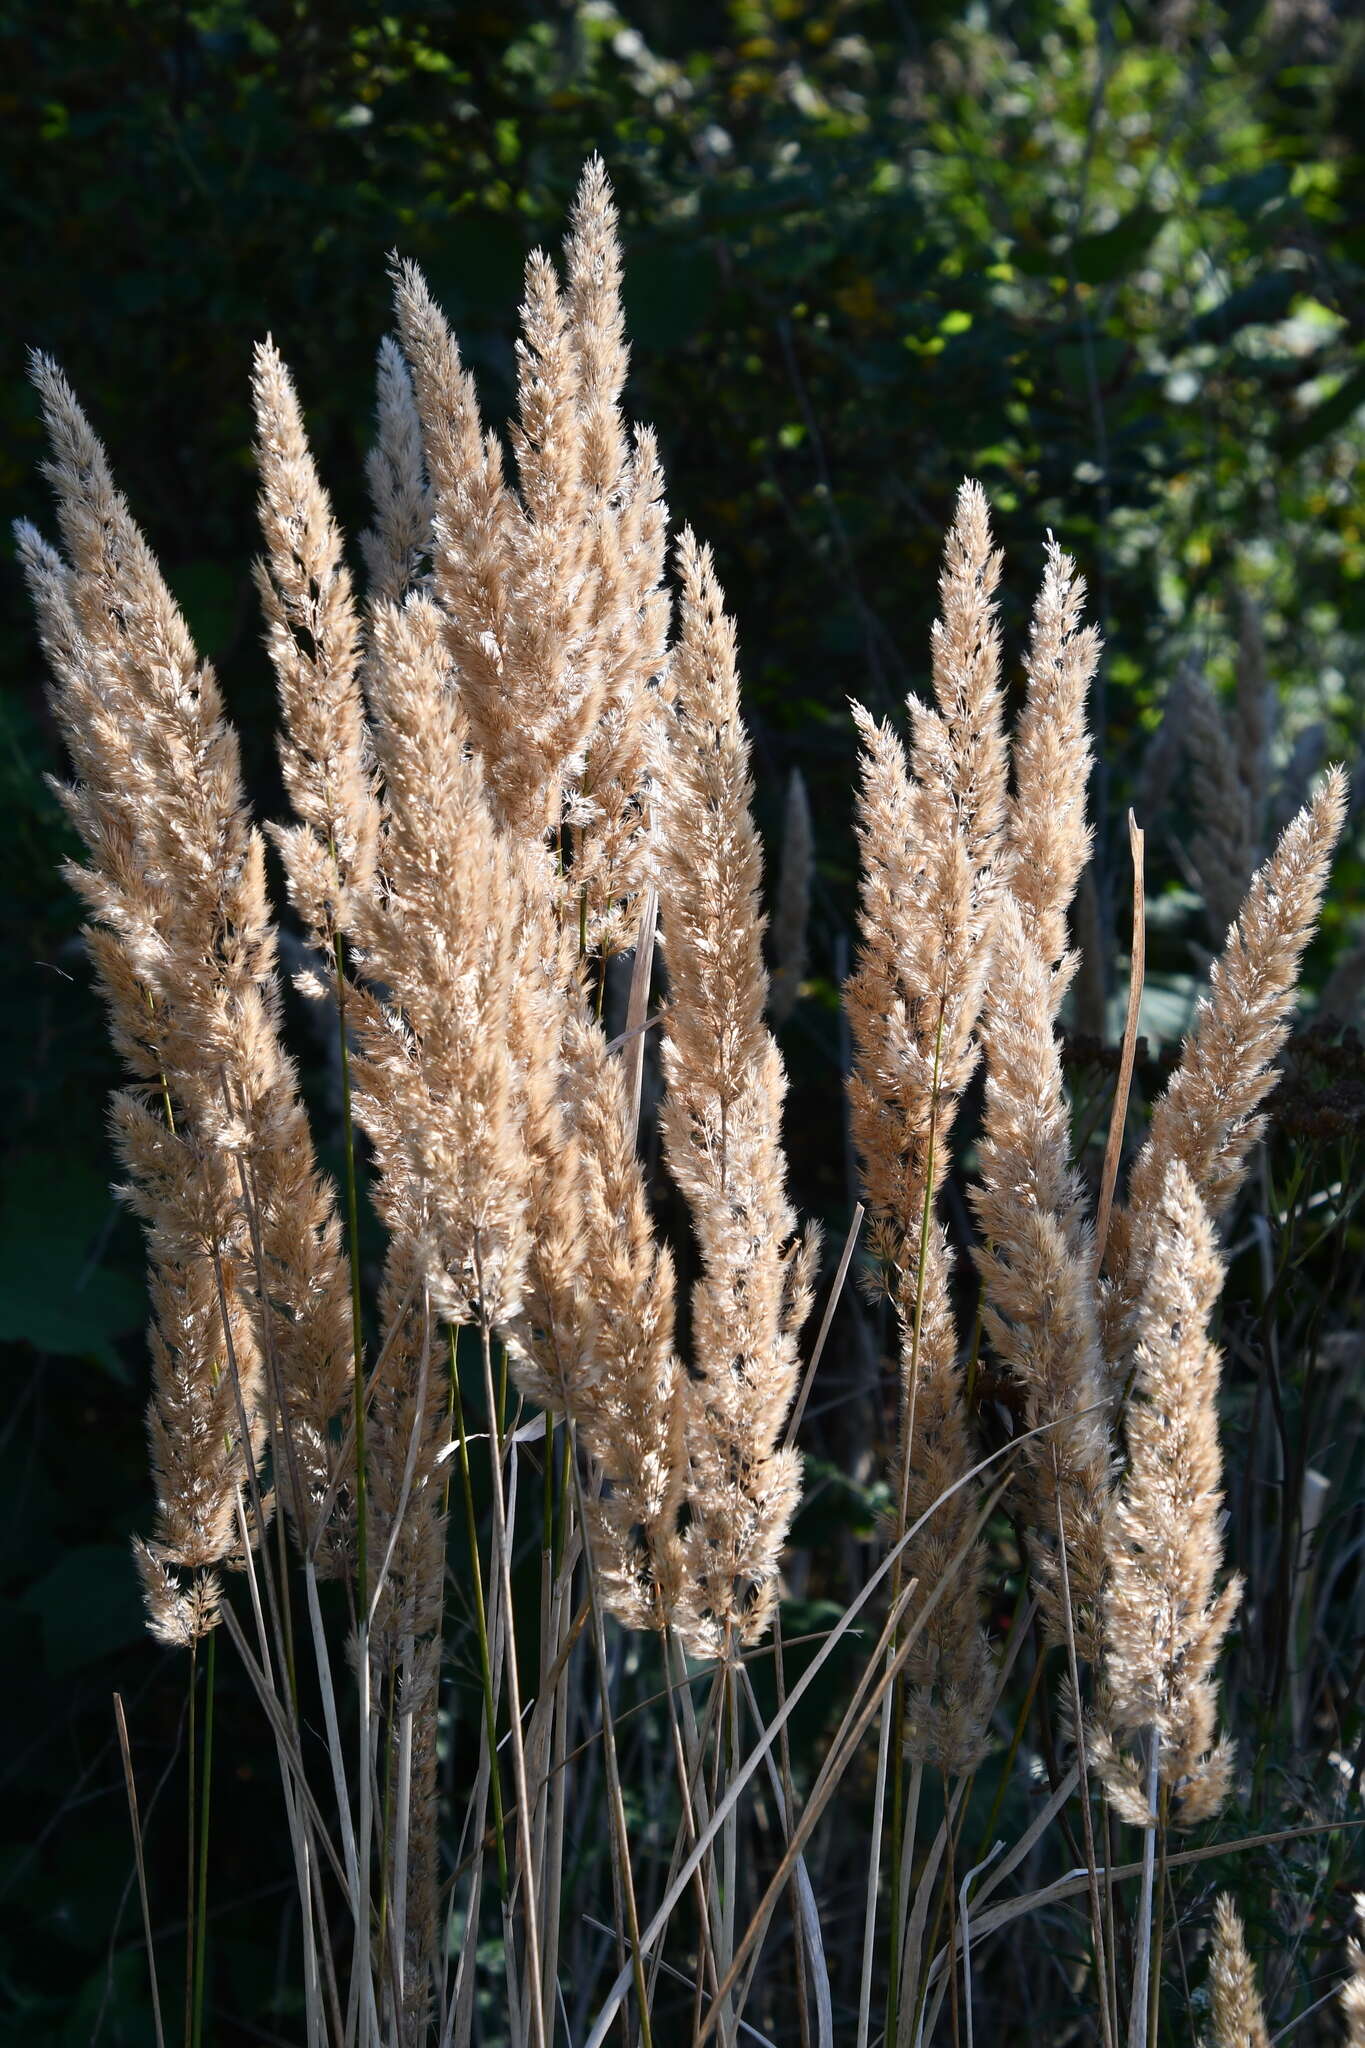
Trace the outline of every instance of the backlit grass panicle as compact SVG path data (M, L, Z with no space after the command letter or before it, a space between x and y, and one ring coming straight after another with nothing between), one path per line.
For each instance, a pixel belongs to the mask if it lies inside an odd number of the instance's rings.
M373 512L373 526L361 535L360 543L368 575L370 600L400 603L425 572L431 552L431 510L421 426L411 372L396 337L384 336L378 352L376 383L376 434L365 464Z
M863 746L857 816L861 864L860 950L845 994L857 1058L849 1089L853 1130L880 1244L916 1236L926 1185L933 1194L944 1176L955 1109L978 1056L975 1029L988 966L990 935L999 888L997 863L1005 817L1006 754L1001 722L998 633L993 596L1000 558L992 553L984 494L971 482L962 487L940 584L943 614L934 631L934 706L910 701L913 742L910 758L894 732L854 706ZM934 1131L932 1185L929 1168L930 1128Z
M983 1025L988 1067L979 1184L971 1196L983 1241L975 1256L983 1284L982 1321L995 1352L1022 1390L1024 1427L1046 1431L1024 1447L1020 1499L1049 1635L1066 1641L1068 1600L1078 1652L1095 1656L1112 1501L1111 1462L1093 1275L1093 1242L1083 1186L1071 1162L1070 1114L1053 1023L1077 960L1067 949L1068 914L1091 847L1085 804L1091 764L1086 698L1101 655L1098 633L1082 623L1085 584L1050 535L1044 577L1033 615L1026 666L1027 696L1013 740L1015 782L1007 824L1009 890L1000 904ZM1059 1545L1066 1546L1066 1582L1060 1570Z
M912 762L923 807L949 810L975 875L988 874L999 849L1006 818L1007 766L1000 684L1000 635L995 594L1004 557L992 547L989 506L981 485L969 479L960 487L939 580L940 613L931 630L933 709L911 698Z
M581 1017L570 1022L566 1043L567 1094L580 1162L584 1255L592 1306L591 1344L595 1373L579 1412L580 1436L605 1480L601 1497L589 1504L590 1532L604 1599L624 1626L659 1629L665 1625L682 1594L683 1568L678 1519L687 1480L685 1429L688 1377L674 1349L675 1276L672 1254L656 1241L635 1144L626 1072L595 1023Z
M473 742L485 761L495 820L516 838L552 838L564 870L564 890L590 953L608 955L630 945L638 915L636 897L649 878L649 768L667 640L668 604L663 586L666 516L656 444L647 429L628 436L619 401L626 368L615 208L600 160L584 172L565 249L566 282L541 250L528 260L518 353L518 411L511 432L518 473L515 490L504 479L496 439L482 432L473 386L446 323L414 265L397 272L398 324L413 376L432 505L433 586L459 670Z
M992 1348L1023 1392L1023 1427L1046 1430L1025 1445L1020 1503L1032 1546L1040 1598L1052 1640L1067 1640L1057 1549L1064 1542L1077 1649L1084 1658L1096 1656L1112 1511L1107 1379L1100 1344L1093 1277L1094 1247L1083 1182L1071 1163L1070 1114L1052 1020L1053 977L1032 932L1013 896L1001 906L984 1028L987 1072L979 1186L970 1195L983 1240L975 1255L983 1286L983 1323Z
M814 838L808 793L799 768L789 775L785 805L780 868L772 930L772 954L774 962L769 995L769 1017L777 1028L787 1020L796 1004L807 969L812 884L814 875Z
M1232 1744L1216 1738L1216 1660L1240 1599L1241 1581L1234 1575L1217 1591L1222 1562L1220 1523L1222 1500L1217 1408L1220 1361L1207 1327L1223 1281L1211 1221L1187 1167L1178 1159L1169 1163L1161 1199L1153 1213L1151 1253L1136 1321L1135 1376L1125 1415L1129 1464L1115 1509L1105 1602L1101 1768L1111 1796L1126 1817L1137 1818L1148 1809L1139 1771L1117 1745L1149 1729L1159 1738L1158 1783L1170 1792L1179 1824L1193 1825L1216 1814L1226 1797L1232 1762Z
M781 1551L799 1493L799 1458L780 1442L799 1374L796 1335L808 1309L815 1243L797 1238L797 1219L786 1194L780 1126L786 1076L764 1018L768 982L762 960L761 859L750 811L749 751L739 712L734 633L708 551L685 531L677 555L683 595L674 661L675 706L661 791L659 891L669 989L663 1053L667 1091L661 1119L670 1170L689 1205L702 1268L693 1293L694 1377L685 1388L689 1520L684 1539L686 1582L675 1620L686 1643L701 1654L720 1654L760 1638L771 1612Z
M260 521L267 554L255 572L267 626L266 643L276 674L282 718L281 759L286 790L299 824L275 832L292 897L316 945L329 953L341 895L347 888L365 892L373 884L379 817L372 781L360 679L360 627L340 531L314 465L293 381L272 341L256 347L253 370Z
M512 678L504 679L504 636L510 597L510 533L515 515L514 499L505 479L498 436L483 430L473 378L463 365L456 341L418 266L404 261L394 271L396 325L411 377L420 424L431 520L431 598L439 605L473 742L489 766L495 802L501 793L501 775L516 772L518 740Z
M973 1485L959 1485L977 1457L964 1396L956 1320L949 1291L950 1259L947 1235L936 1221L927 1235L916 1327L902 1336L903 1353L913 1348L915 1368L912 1448L902 1496L905 1524L930 1517L905 1551L923 1596L937 1591L937 1602L917 1636L904 1669L910 1687L905 1741L909 1754L951 1775L975 1769L989 1748L988 1707L993 1675L993 1656L981 1622L981 1585L985 1564L985 1545L969 1537L979 1503ZM938 1508L934 1504L954 1484L958 1490Z
M517 1385L529 1399L560 1414L576 1415L597 1372L593 1351L593 1281L588 1263L583 1184L585 1165L572 1121L569 1066L564 1045L571 1023L586 1007L574 966L564 957L574 950L572 934L558 923L542 850L537 844L518 864L523 919L511 973L510 1047L517 1069L519 1114L527 1160L526 1196L527 1266L519 1312L509 1330Z
M1058 969L1068 951L1067 915L1090 852L1092 836L1085 815L1092 756L1087 716L1088 694L1098 666L1102 643L1095 627L1081 624L1086 588L1073 563L1049 534L1043 583L1033 613L1027 658L1025 702L1011 744L1015 786L1008 807L1009 888L1023 913L1025 933L1050 971ZM1051 1002L1054 1015L1071 974L1071 964L1053 979Z
M381 1305L381 1338L393 1352L376 1389L367 1447L377 1555L397 1543L377 1624L396 1659L406 1638L422 1639L440 1615L445 1493L436 1458L448 1435L441 1324L511 1325L520 1309L526 1267L526 1155L511 1041L512 981L521 905L513 861L489 817L439 618L430 600L415 594L401 607L376 605L370 681L374 740L384 790L378 885L368 896L348 898L347 936L361 983L351 997L357 1032L355 1112L374 1149L374 1202L391 1238ZM407 1495L396 1539L392 1520Z
M292 902L318 952L334 971L346 894L366 895L373 888L380 819L360 683L361 633L341 533L316 471L293 381L274 344L267 340L255 350L253 371L260 520L267 555L255 568L281 710L280 754L285 785L297 824L273 828ZM289 1405L293 1440L314 1502L325 1498L331 1477L330 1435L350 1396L354 1349L348 1270L341 1256L339 1222L333 1214L325 1227L329 1261L310 1302L296 1305Z
M235 736L152 555L110 477L106 458L55 364L37 357L33 366L53 449L50 467L68 563L28 531L19 537L54 675L53 706L78 774L65 805L88 850L89 865L69 873L92 913L91 950L132 1086L114 1099L115 1134L131 1178L129 1198L147 1225L155 1275L153 1450L159 1478L158 1536L142 1562L155 1625L173 1636L212 1614L212 1591L177 1609L163 1567L205 1570L229 1543L236 1498L271 1421L291 1431L293 1405L333 1374L328 1304L345 1296L334 1201L317 1171L291 1065L280 1046L273 926L265 897L263 845L246 808Z
M933 706L910 700L911 749L855 706L863 747L857 816L861 862L858 960L845 992L856 1057L849 1087L852 1126L872 1221L869 1245L888 1271L897 1313L902 1384L896 1485L902 1527L928 1508L945 1485L961 1479L973 1462L948 1286L947 1255L935 1223L924 1226L949 1163L951 1127L979 1053L977 1031L1002 880L1001 855L1006 818L1006 751L1002 725L999 636L994 598L1001 560L991 549L988 508L979 486L968 481L959 493L940 583L941 613L933 637ZM944 1767L967 1768L982 1740L985 1663L974 1622L964 1635L964 1613L976 1611L979 1553L965 1543L974 1510L973 1489L963 1486L907 1549L905 1567L928 1595L943 1561L965 1548L957 1587L935 1607L916 1657L922 1665L918 1721L929 1755L940 1736L951 1745L938 1756ZM940 1717L929 1711L923 1688L940 1668L947 1684Z
M351 905L348 936L354 940L358 968L374 992L356 1009L361 1049L357 1113L374 1147L380 1213L397 1187L421 1188L420 1263L435 1313L454 1325L485 1318L494 1326L510 1322L519 1309L525 1276L526 1159L520 1117L520 1085L511 1048L514 969L524 903L516 861L490 815L437 608L419 594L400 607L376 607L370 688L375 751L384 782L384 823L379 852L380 887Z
M627 467L628 447L620 405L629 362L622 299L622 267L617 214L605 165L599 154L585 165L575 197L565 252L574 348L578 365L578 402L582 434L582 473L585 487L600 503L617 490Z
M375 1206L390 1235L380 1300L381 1371L367 1425L366 1460L372 1556L379 1560L370 1646L379 1685L397 1684L398 1712L388 1729L395 1757L411 1742L411 1793L405 1813L405 1964L401 2040L421 2041L430 2002L437 1873L435 1722L445 1581L450 1386L446 1328L476 1324L484 1341L496 1330L514 1344L531 1247L528 1223L528 1097L542 1082L518 1069L518 986L528 915L518 858L493 821L455 678L441 614L429 597L414 591L401 606L375 603L368 677L374 749L384 791L376 888L347 896L345 934L360 984L350 995L357 1039L355 1110L373 1148ZM398 1885L397 1837L385 1844ZM553 1063L556 1047L541 1043L538 1058Z
M1126 1211L1114 1210L1106 1256L1109 1277L1102 1304L1102 1334L1111 1367L1125 1373L1133 1310L1145 1278L1147 1224L1162 1196L1170 1164L1177 1160L1188 1170L1198 1195L1215 1219L1227 1209L1246 1175L1249 1158L1265 1127L1259 1107L1275 1083L1274 1061L1289 1032L1302 960L1313 934L1346 810L1347 784L1343 770L1332 767L1308 803L1284 829L1272 854L1258 871L1212 972L1176 1071L1153 1112L1150 1129L1131 1170Z
M1211 2013L1210 2048L1270 2048L1270 2039L1252 1962L1247 1949L1242 1922L1229 1896L1223 1893L1216 1902L1209 1978Z

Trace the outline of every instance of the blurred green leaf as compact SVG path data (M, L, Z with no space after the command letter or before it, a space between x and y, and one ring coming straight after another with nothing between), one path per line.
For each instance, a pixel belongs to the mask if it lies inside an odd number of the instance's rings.
M25 1593L21 1605L40 1619L48 1669L57 1674L75 1671L138 1639L144 1631L144 1618L132 1556L127 1547L91 1545L67 1550L47 1574Z
M120 1378L125 1377L114 1340L137 1329L146 1319L146 1294L140 1282L108 1262L108 1250L121 1214L108 1187L84 1161L28 1151L7 1161L0 1201L0 1340L24 1340L45 1353L91 1357Z
M1134 268L1152 245L1164 224L1165 215L1150 206L1139 205L1107 230L1079 238L1073 246L1072 259L1076 275L1081 282L1093 285L1112 282Z
M1270 163L1257 170L1239 174L1206 186L1200 194L1198 203L1201 209L1226 208L1249 218L1270 202L1284 195L1290 188L1292 173L1289 167L1280 163Z

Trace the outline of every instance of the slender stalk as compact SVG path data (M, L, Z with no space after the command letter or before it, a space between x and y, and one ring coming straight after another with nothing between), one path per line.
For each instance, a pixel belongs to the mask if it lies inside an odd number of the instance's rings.
M925 1188L921 1208L917 1274L909 1367L909 1389L904 1401L897 1538L904 1537L908 1520L911 1460L913 1453L919 1354L922 1328L927 1250L933 1212L935 1157L943 1036L946 1001L941 998L936 1029L925 1172ZM894 2048L899 2029L901 1922L901 1878L906 1697L903 1673L896 1679L891 1696L892 1740L892 1768L889 1930L890 1947L885 2039ZM902 1583L903 1560L898 1556L891 1584L891 1603L894 1608ZM897 1646L894 1635L887 1654L894 1658Z
M191 2048L202 2048L206 1957L208 1864L210 1833L217 1630L208 1633L205 1661L205 1701L201 1773L201 1802L198 1835L198 1868L195 1924Z
M1136 1928L1134 1968L1127 2048L1147 2048L1149 2036L1149 1998L1153 1897L1155 1871L1156 1829L1154 1825L1145 1830L1141 1863L1141 1882ZM1158 1811L1158 1772L1160 1745L1159 1733L1154 1724L1146 1730L1147 1756L1147 1791L1148 1807L1155 1823Z
M458 1373L456 1332L452 1326L449 1333L452 1408L457 1434L479 1654L483 1697L485 1727L489 1756L490 1788L493 1804L500 1893L505 1900L510 1893L501 1782L499 1769L492 1665L466 1427Z
M367 1504L365 1450L365 1400L363 1358L363 1325L359 1247L358 1196L346 1003L347 982L344 939L339 932L334 934L339 1052L342 1091L344 1180L348 1252L350 1271L353 1344L353 1405L358 1611L365 1613L368 1602Z
M1157 1865L1154 1926L1150 1980L1150 2000L1148 2030L1148 2048L1155 2048L1158 2042L1166 1896L1168 1888L1168 1829L1170 1794L1168 1786L1162 1786L1158 1801L1157 1838Z
M121 1695L115 1691L113 1697L117 1730L123 1764L130 1819L134 1840L135 1860L148 1964L157 2048L164 2048L164 2035L145 1866L142 1828L125 1713Z
M186 1802L187 1839L186 1870L186 1941L184 1991L184 2019L183 2040L188 2048L193 2036L193 2002L196 1914L196 1814L198 1639L190 1645L187 1722L187 1779Z
M523 1900L527 1902L523 1918L532 2038L536 2048L547 2048L548 2039L541 1990L542 1979L539 1937L535 1913L536 1881L531 1839L531 1810L523 1743L521 1699L513 1621L514 1611L510 1571L510 1549L502 1471L504 1448L500 1405L494 1390L490 1328L486 1314L479 1319L486 1399L489 1416L494 1540L503 1606L507 1617L505 1634L510 1748L517 1795L517 1826ZM481 1263L476 1247L475 1260L479 1292L483 1294Z
M596 1653L602 1704L603 1757L630 1948L630 1957L639 2011L641 2048L653 2048L648 1991L632 1872L611 1705L603 1620L590 1547L585 1547L585 1562L589 1591L593 1640ZM587 1526L577 1457L572 1458L571 1466L580 1525Z
M1073 1611L1070 1590L1066 1535L1061 1504L1060 1484L1056 1484L1054 1497L1057 1517L1058 1553L1063 1612L1066 1620L1068 1664L1073 1712L1076 1718L1076 1752L1087 1872L1096 1975L1105 2048L1114 2048L1108 1999L1106 1955L1086 1756L1086 1747Z

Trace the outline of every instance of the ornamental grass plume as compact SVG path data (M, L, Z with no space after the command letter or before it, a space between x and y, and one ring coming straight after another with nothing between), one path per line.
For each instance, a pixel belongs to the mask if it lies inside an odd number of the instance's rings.
M897 1487L901 1530L924 1515L973 1463L950 1298L947 1246L933 1215L957 1108L978 1056L976 1035L1001 887L1007 792L995 592L1002 558L992 550L987 503L980 486L968 481L960 490L940 581L941 615L933 630L933 706L910 699L911 747L855 706L863 747L858 813L861 868L860 950L845 994L856 1054L849 1089L852 1127L872 1222L870 1245L887 1270L898 1322L901 1380ZM913 1653L913 1743L949 1769L968 1768L980 1751L989 1660L977 1618L981 1552L968 1544L953 1587L940 1598ZM960 1486L907 1548L904 1568L928 1595L947 1560L962 1548L975 1511L971 1487Z
M646 428L628 435L620 404L626 364L616 217L602 164L594 158L581 181L565 252L565 282L540 251L529 260L519 355L516 486L505 480L497 440L482 433L474 389L447 324L414 266L397 271L397 315L411 386L388 359L382 369L374 550L391 582L411 573L429 534L433 569L423 584L441 628L494 823L517 852L524 910L512 1034L526 1089L529 1249L523 1302L513 1335L517 1382L528 1396L570 1417L600 1461L605 1493L587 1504L606 1600L630 1625L656 1625L676 1597L682 1372L673 1351L673 1283L670 1257L654 1244L630 1101L598 1020L604 960L633 943L652 874L651 772L670 609L662 580L666 518L655 442Z
M274 932L264 890L264 845L246 809L234 732L223 717L217 689L110 474L105 456L55 364L37 356L33 368L54 453L50 465L67 561L25 528L19 542L53 675L51 701L78 775L64 803L89 852L89 866L68 873L93 914L87 939L132 1084L114 1096L115 1140L130 1179L125 1195L146 1225L153 1276L151 1443L158 1495L156 1536L137 1547L152 1628L162 1639L187 1642L211 1626L217 1611L217 1566L260 1535L265 1512L256 1467L268 1436L275 1479L301 1528L329 1465L328 1426L350 1380L348 1280L331 1189L318 1173L292 1067L280 1044ZM252 1497L254 1527L248 1532L239 1499Z
M1270 2048L1270 2040L1254 1969L1247 1950L1242 1922L1229 1896L1223 1893L1216 1902L1210 1974L1211 2022L1211 2048Z
M1284 829L1271 856L1256 873L1199 1005L1177 1069L1153 1112L1149 1132L1131 1168L1126 1209L1116 1207L1111 1218L1101 1309L1102 1335L1109 1366L1121 1382L1128 1370L1133 1318L1147 1266L1148 1222L1162 1197L1169 1166L1176 1160L1188 1170L1196 1191L1215 1220L1230 1206L1266 1123L1259 1107L1275 1083L1274 1061L1288 1034L1303 956L1315 930L1335 847L1346 816L1347 781L1339 766L1326 772L1310 801Z
M626 368L615 208L599 158L584 173L565 250L566 285L540 250L528 261L518 357L517 491L504 481L499 443L482 430L474 388L447 324L415 265L398 268L396 300L400 335L412 373L431 495L433 586L459 669L473 743L486 764L495 816L516 837L553 837L586 952L607 956L633 943L640 891L648 880L648 766L669 615L663 578L666 520L656 445L647 428L627 437L619 404Z
M1091 846L1084 812L1091 757L1085 704L1101 651L1098 633L1081 622L1086 585L1049 535L1045 575L1033 618L1026 668L1027 696L1013 740L1015 786L1008 812L1009 893L1001 901L982 1029L988 1054L979 1184L970 1194L984 1242L975 1255L983 1286L982 1321L994 1350L1022 1392L1027 1441L1019 1496L1050 1636L1065 1642L1069 1604L1079 1654L1095 1656L1111 1509L1111 1451L1094 1287L1094 1247L1082 1180L1071 1163L1070 1116L1053 1024L1077 960L1067 949L1067 916Z
M376 1576L363 1590L373 1620L368 1645L378 1679L395 1687L390 1736L405 1828L389 1845L389 1888L402 1917L402 2040L421 2040L429 2008L438 1924L435 1724L445 1592L447 1493L442 1458L450 1442L449 1347L444 1333L469 1324L511 1335L521 1308L530 1250L525 1099L540 1083L518 1066L515 1025L524 897L517 861L489 812L436 606L416 593L401 606L375 605L368 676L371 730L383 804L375 889L346 898L342 926L358 980L348 996L356 1040L354 1111L373 1151L373 1202L390 1235L380 1297L381 1360L366 1429L366 1479Z
M255 350L253 380L260 484L259 515L267 555L255 568L266 624L266 643L278 683L281 718L280 752L284 783L298 824L271 829L284 867L290 899L338 997L343 1064L346 1058L344 926L348 900L374 890L380 815L360 681L361 633L340 531L311 456L295 387L279 352L268 341ZM312 1315L327 1341L317 1347L311 1380L292 1402L293 1438L316 1506L326 1500L333 1476L328 1440L332 1424L344 1409L362 1351L358 1293L347 1297L344 1272L337 1265L330 1294L314 1303ZM356 1501L353 1473L345 1497L331 1517L317 1554L336 1570ZM304 987L315 994L316 979L305 975Z
M1088 698L1103 646L1096 627L1082 624L1086 584L1049 532L1043 581L1033 614L1025 666L1026 696L1010 747L1015 782L1007 811L1009 889L1022 914L1024 931L1050 974L1050 1007L1054 1017L1077 964L1068 956L1068 915L1091 849L1092 835L1086 820L1086 804L1093 757L1088 724Z
M1168 1165L1162 1197L1151 1218L1151 1249L1137 1313L1134 1380L1126 1412L1128 1467L1115 1508L1104 1607L1104 1654L1098 1760L1110 1797L1123 1816L1147 1826L1156 1786L1172 1798L1178 1823L1191 1826L1217 1813L1226 1795L1233 1757L1232 1744L1215 1736L1217 1691L1213 1670L1242 1593L1235 1575L1216 1591L1221 1565L1221 1465L1217 1413L1219 1354L1208 1336L1208 1321L1223 1282L1211 1220L1187 1166L1177 1158ZM1147 1778L1122 1750L1123 1740L1146 1732L1149 1746Z
M659 891L669 994L662 1047L666 1085L662 1124L670 1172L688 1202L702 1270L693 1292L695 1377L684 1388L689 1520L683 1538L684 1583L674 1622L685 1643L698 1654L724 1655L761 1637L775 1601L779 1559L799 1493L799 1458L780 1439L796 1390L799 1365L796 1338L807 1313L818 1242L813 1232L797 1238L797 1218L786 1196L780 1125L786 1082L779 1053L763 1019L769 987L762 960L761 855L752 819L748 744L740 721L734 632L709 552L686 530L678 548L682 609L673 659L674 706L660 778Z
M970 1195L983 1240L975 1255L983 1286L982 1322L994 1352L1023 1393L1023 1428L1040 1432L1025 1443L1019 1496L1049 1636L1065 1643L1070 1602L1078 1654L1092 1659L1097 1652L1112 1512L1109 1406L1094 1287L1094 1237L1082 1182L1070 1158L1070 1112L1052 1020L1053 982L1013 895L1001 907L989 998L984 1013L987 1074L979 1185Z
M355 1107L374 1154L376 1207L390 1234L390 1263L417 1278L415 1290L390 1272L387 1290L416 1334L416 1371L382 1375L375 1398L370 1466L381 1553L397 1528L400 1548L389 1564L386 1606L398 1636L427 1634L441 1601L440 1529L419 1533L442 1491L434 1461L448 1433L445 1387L429 1361L438 1323L510 1329L521 1307L528 1254L524 1081L514 1057L515 980L524 895L514 856L491 818L452 673L441 620L431 601L415 595L402 607L375 607L369 687L373 744L384 790L378 888L350 899L345 929L361 984L352 995L357 1044ZM432 1564L404 1563L404 1547L411 1541ZM409 1446L415 1442L417 1463L406 1483ZM420 1422L408 1407L424 1388Z
M422 576L431 552L431 493L427 478L424 444L411 371L395 338L385 335L378 352L376 380L376 434L365 464L373 512L373 525L360 536L370 602L400 603Z

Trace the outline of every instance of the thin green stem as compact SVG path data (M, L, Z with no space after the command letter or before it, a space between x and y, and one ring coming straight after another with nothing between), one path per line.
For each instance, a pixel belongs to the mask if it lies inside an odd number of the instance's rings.
M208 1633L205 1663L205 1699L200 1794L201 1803L198 1836L198 1868L195 1919L191 2048L202 2048L205 1993L208 1863L209 1857L217 1630Z
M910 1483L928 1242L933 1212L936 1139L944 1018L947 1000L941 1000L936 1028L923 1199L921 1206L918 1262L908 1375L909 1385L903 1404L900 1488L896 1539L903 1538L908 1524ZM898 1673L892 1694L892 1789L890 1879L890 1947L885 2040L888 2048L896 2048L899 2023L900 1969L901 1867L904 1829L902 1816L906 1703L904 1678ZM898 1555L893 1574L890 1598L893 1612L903 1583L903 1559ZM895 1658L898 1630L893 1635L887 1654Z
M453 1327L448 1331L450 1353L451 1401L459 1448L460 1464L483 1693L485 1724L490 1766L490 1786L494 1810L499 1881L502 1899L508 1898L509 1883L502 1795L497 1745L491 1657L467 1436L458 1374L456 1333Z
M198 1639L190 1647L187 1711L187 1780L186 1803L187 1837L186 1878L186 1930L184 2026L183 2037L187 2048L192 2041L196 1905L196 1837L197 1691Z

